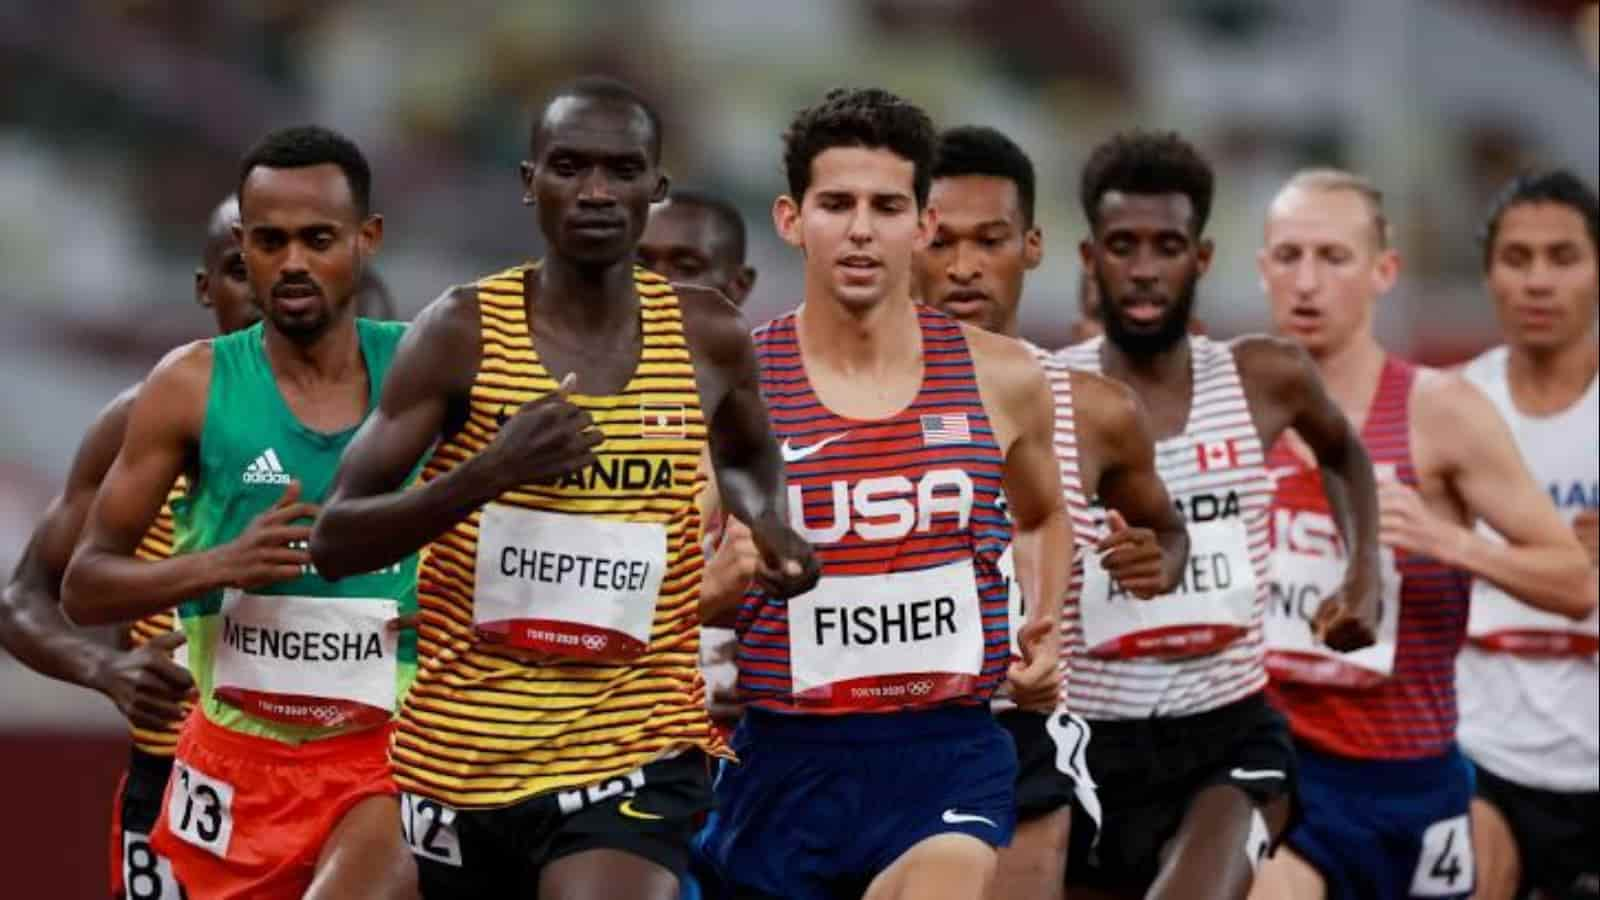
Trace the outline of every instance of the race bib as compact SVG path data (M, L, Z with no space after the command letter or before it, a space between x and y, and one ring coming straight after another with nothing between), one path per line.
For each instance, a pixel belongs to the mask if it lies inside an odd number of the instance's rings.
M214 667L215 696L255 717L286 724L331 727L366 727L387 721L395 711L399 634L385 626L399 614L395 600L255 595L231 588L225 595L220 613Z
M1257 585L1244 522L1237 517L1189 524L1190 553L1177 591L1146 600L1124 591L1105 571L1096 552L1084 554L1084 584L1080 599L1080 617L1089 654L1109 658L1182 658L1214 653L1241 637L1248 630L1255 605Z
M812 591L787 601L793 690L797 702L842 710L861 710L959 697L972 691L984 663L984 634L975 572L970 559L930 569L865 576L824 576Z
M232 801L235 791L234 785L206 775L179 758L174 762L167 793L166 824L170 831L179 838L220 858L226 858L232 835Z
M491 504L481 514L475 577L475 619L478 632L485 640L562 656L614 661L632 659L647 651L667 559L666 530L663 524L615 521Z
M170 861L156 853L151 846L148 835L140 832L124 830L122 837L121 875L123 888L122 895L128 900L186 900L186 895L173 873Z
M1592 610L1584 620L1576 622L1563 616L1533 607L1521 602L1486 580L1477 579L1473 582L1467 634L1473 643L1487 650L1531 656L1590 658L1600 651L1600 610Z
M1380 564L1380 613L1375 644L1350 653L1339 653L1316 640L1311 624L1323 598L1337 590L1343 582L1348 564L1339 556L1290 550L1280 544L1269 560L1269 594L1265 628L1267 670L1272 678L1287 681L1350 688L1369 688L1389 677L1393 670L1399 624L1401 580L1392 549L1383 548Z

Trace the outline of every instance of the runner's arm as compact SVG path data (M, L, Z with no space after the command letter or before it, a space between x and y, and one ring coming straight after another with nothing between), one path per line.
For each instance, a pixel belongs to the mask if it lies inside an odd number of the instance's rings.
M1485 539L1470 527L1438 518L1432 555L1444 563L1483 578L1535 607L1576 619L1585 618L1597 605L1588 557L1572 532L1565 526L1546 493L1541 490L1525 466L1512 435L1491 402L1473 385L1456 375L1437 375L1418 385L1412 403L1415 434L1422 435L1429 464L1440 468L1472 517L1482 519L1505 539L1505 544Z
M1086 436L1092 443L1080 459L1080 467L1091 460L1099 467L1085 487L1091 496L1098 495L1107 510L1117 510L1131 526L1151 531L1161 551L1162 581L1161 594L1176 589L1189 553L1189 541L1185 522L1178 512L1156 468L1153 435L1146 413L1135 392L1114 380L1088 372L1073 371L1073 391L1075 416L1093 423Z
M62 494L53 500L36 528L11 579L0 597L0 643L25 665L44 676L100 691L110 661L121 651L100 634L75 627L64 615L61 606L61 582L81 533L96 490L109 469L121 445L135 391L129 390L120 395L100 413L80 443Z
M135 558L136 548L163 505L172 486L192 458L203 423L211 373L210 342L197 342L171 352L151 373L134 401L121 450L107 473L90 508L81 541L65 574L62 590L64 611L76 622L90 624L133 621L227 584L217 549L152 562Z
M407 477L451 424L452 407L464 404L472 386L481 352L476 298L467 289L453 289L430 304L407 330L385 381L377 409L368 417L344 453L324 509L313 529L310 548L315 566L324 577L334 579L388 566L415 552L515 485L504 483L488 454L475 454L439 478L403 490Z
M1370 458L1358 435L1327 390L1309 355L1295 344L1275 338L1255 337L1236 342L1236 358L1247 373L1244 384L1260 387L1267 406L1286 413L1272 418L1273 427L1261 434L1262 452L1269 453L1285 427L1291 428L1315 455L1330 513L1348 555L1343 596L1368 599L1367 608L1356 612L1363 620L1375 627L1381 575L1380 515L1375 477Z

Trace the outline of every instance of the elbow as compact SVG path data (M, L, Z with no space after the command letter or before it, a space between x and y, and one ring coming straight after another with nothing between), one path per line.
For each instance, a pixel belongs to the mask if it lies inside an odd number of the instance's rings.
M1590 617L1600 605L1600 569L1588 565L1586 559L1581 574L1574 582L1573 589L1565 593L1565 602L1559 611L1567 617L1575 621L1582 621Z

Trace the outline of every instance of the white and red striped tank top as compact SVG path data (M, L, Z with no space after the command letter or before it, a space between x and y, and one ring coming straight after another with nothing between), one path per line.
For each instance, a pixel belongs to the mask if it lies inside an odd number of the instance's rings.
M1157 469L1190 529L1191 553L1179 592L1143 601L1113 590L1106 606L1134 618L1196 607L1198 601L1225 603L1231 610L1228 624L1205 628L1169 626L1106 642L1095 636L1093 622L1086 623L1086 605L1095 603L1089 583L1071 595L1063 616L1064 650L1068 660L1067 702L1072 711L1089 719L1113 720L1194 715L1233 703L1261 691L1266 683L1263 635L1273 486L1264 464L1264 454L1230 345L1191 335L1192 398L1188 419L1182 434L1156 441ZM1055 359L1060 365L1100 372L1103 337L1060 350ZM1093 506L1094 541L1103 533L1104 508ZM1185 640L1196 655L1184 655Z
M753 588L743 601L736 621L739 695L750 705L770 710L811 713L888 712L987 702L1004 675L1008 659L1006 590L997 563L1011 536L1000 502L1003 459L979 393L972 356L958 322L940 313L918 306L924 369L922 386L908 408L880 420L860 420L837 415L822 404L806 374L792 312L754 332L762 392L785 460L791 523L816 548L823 576L812 592L784 601Z

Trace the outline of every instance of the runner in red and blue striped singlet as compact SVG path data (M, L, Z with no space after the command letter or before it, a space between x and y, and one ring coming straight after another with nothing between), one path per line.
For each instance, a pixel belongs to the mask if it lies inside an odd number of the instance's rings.
M924 384L910 407L884 420L865 422L836 415L820 403L805 374L790 313L755 332L763 392L787 462L790 506L797 530L814 545L830 580L900 573L969 582L973 608L961 609L962 597L901 595L897 593L841 594L839 605L809 604L804 597L778 601L757 590L748 594L738 616L740 689L744 701L757 708L827 713L884 712L986 702L1003 677L1008 660L1007 597L997 564L1011 534L1000 504L1002 459L978 391L971 355L958 322L922 307L919 311L925 354ZM794 659L795 653L845 654L853 647L872 650L844 680L818 683L803 674L812 668ZM923 632L949 644L949 654L930 658ZM946 664L933 670L922 667L923 660Z
M1396 251L1388 246L1379 190L1361 176L1327 169L1296 174L1272 201L1259 264L1277 328L1309 352L1349 421L1363 423L1362 439L1377 469L1381 522L1379 614L1372 645L1338 658L1313 645L1311 621L1345 567L1344 545L1333 534L1296 441L1279 442L1270 459L1277 480L1267 639L1272 700L1289 716L1296 742L1304 816L1286 840L1293 852L1273 861L1265 877L1275 884L1321 882L1328 898L1464 898L1475 892L1470 813L1474 773L1456 743L1455 657L1465 643L1471 575L1531 603L1560 611L1583 592L1588 575L1586 555L1525 467L1509 430L1487 397L1462 376L1419 369L1390 357L1373 336L1374 307L1400 271ZM1480 518L1506 540L1493 543L1471 531Z

